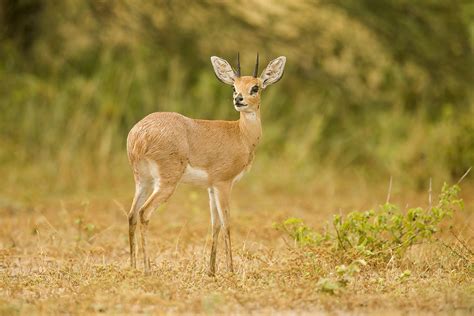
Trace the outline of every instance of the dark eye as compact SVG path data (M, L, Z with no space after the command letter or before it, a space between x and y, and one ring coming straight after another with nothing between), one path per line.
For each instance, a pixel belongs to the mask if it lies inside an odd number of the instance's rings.
M236 92L234 85L232 88L234 93Z
M257 85L255 86L253 86L251 90L251 94L254 94L258 92L259 88Z

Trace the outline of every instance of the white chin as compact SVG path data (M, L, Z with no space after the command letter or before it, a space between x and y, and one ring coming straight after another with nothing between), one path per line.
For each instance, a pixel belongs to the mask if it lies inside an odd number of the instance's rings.
M248 105L244 106L242 106L238 107L234 105L234 107L237 111L241 112L242 111L246 111L244 110L248 109Z

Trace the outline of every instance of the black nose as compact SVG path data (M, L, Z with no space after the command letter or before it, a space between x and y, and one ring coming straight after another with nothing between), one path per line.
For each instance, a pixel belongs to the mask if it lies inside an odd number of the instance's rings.
M243 98L241 94L240 94L235 98L235 102L238 103L239 103L243 101Z

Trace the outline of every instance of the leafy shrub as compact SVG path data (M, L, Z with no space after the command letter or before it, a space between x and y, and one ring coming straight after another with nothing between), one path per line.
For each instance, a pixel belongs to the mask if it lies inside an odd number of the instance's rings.
M333 224L336 234L337 248L346 251L351 251L355 250L359 253L368 256L380 255L390 256L393 251L401 255L406 249L414 244L430 239L434 233L438 231L439 225L445 218L452 217L454 210L458 207L463 208L462 200L457 197L460 190L459 186L455 185L450 187L445 184L440 195L438 204L434 207L422 208L423 207L410 208L405 214L395 205L388 203L381 206L376 210L372 210L364 212L350 212L345 219L341 215L336 215L333 220Z
M374 210L351 212L345 216L335 215L332 222L333 229L319 233L307 226L300 218L290 218L279 224L274 224L275 228L290 236L299 247L318 247L328 250L332 256L337 255L338 259L349 263L335 266L334 271L320 278L316 284L317 290L329 294L336 295L342 292L355 278L363 266L367 265L369 260L373 265L380 262L385 263L395 256L401 257L410 246L430 240L435 233L439 231L440 226L445 219L452 217L455 210L463 208L463 202L458 196L460 189L458 185L449 186L444 184L436 205L425 208L419 207L411 208L404 212L396 205L386 203ZM411 270L406 270L397 277L400 282L406 281L411 275Z
M460 189L458 185L449 186L444 184L437 205L426 208L419 207L411 208L404 212L396 205L387 203L374 210L362 211L353 211L345 216L335 215L332 222L333 230L327 230L322 233L315 232L309 227L305 225L301 219L290 218L280 224L274 224L275 228L286 233L300 246L312 245L317 246L324 244L330 247L333 251L358 257L388 259L393 255L402 255L410 246L430 239L439 229L441 223L447 218L451 218L455 210L463 208L463 201L458 196Z
M274 223L273 226L275 229L280 230L284 232L290 236L298 245L319 245L322 241L327 240L328 234L321 234L313 231L311 228L304 224L302 219L291 217L281 223Z

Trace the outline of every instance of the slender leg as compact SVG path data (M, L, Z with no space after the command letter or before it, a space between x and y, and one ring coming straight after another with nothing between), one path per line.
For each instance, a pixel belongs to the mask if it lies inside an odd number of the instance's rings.
M156 161L149 159L146 162L146 174L153 185L153 191L146 201L141 206L138 211L140 218L141 241L143 256L145 273L148 273L150 269L150 262L148 258L147 247L147 238L148 224L152 213L161 203L165 203L173 193L184 171L186 162L184 159L176 160L169 160L161 161L159 165Z
M151 264L147 254L147 235L149 219L146 219L141 216L140 218L141 222L140 230L141 232L141 241L143 256L145 273L148 273L150 269Z
M145 209L142 208L140 211L140 220L141 226L140 224L141 240L141 247L143 255L144 265L144 269L145 273L148 273L150 268L150 262L147 255L147 235L149 219L149 216L145 217ZM151 212L148 213L151 215Z
M233 272L233 265L231 244L230 229L229 202L231 187L231 183L222 183L215 186L214 190L216 199L216 204L221 225L223 230L224 236L226 256L227 267L229 272Z
M156 188L145 203L143 205L139 212L140 216L140 220L141 226L140 225L141 237L141 241L143 256L145 273L148 273L150 270L150 261L148 257L147 250L147 238L148 224L151 216L154 210L162 203L166 202L175 190L175 186L166 187Z
M147 197L148 191L146 185L136 180L136 191L128 217L129 223L129 232L130 254L130 261L131 267L136 268L136 241L135 234L138 217L138 212L140 208L141 208Z
M216 255L218 239L219 234L220 230L220 225L219 221L215 195L214 189L212 187L208 188L211 219L212 233L212 241L211 252L210 257L209 270L208 274L211 276L215 276Z
M143 255L144 265L144 269L145 273L148 273L150 269L150 262L147 255L147 236L148 226L149 220L153 211L157 206L157 199L159 195L160 191L156 188L144 204L139 210L140 220L141 226L140 224L141 240L141 247Z

